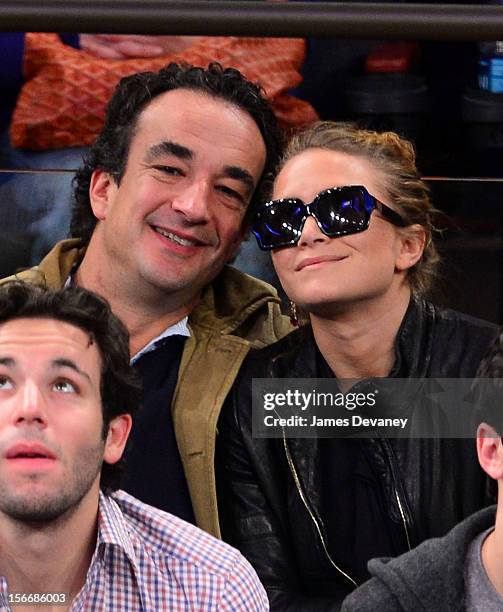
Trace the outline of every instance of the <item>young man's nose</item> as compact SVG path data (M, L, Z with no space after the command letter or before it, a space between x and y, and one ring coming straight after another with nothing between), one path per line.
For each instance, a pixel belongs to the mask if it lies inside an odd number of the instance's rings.
M325 242L331 239L322 232L313 216L309 215L304 224L298 246L310 246L317 242Z
M45 425L47 421L46 406L46 401L38 385L32 381L27 381L15 399L16 403L14 414L14 419L16 424L22 424L20 423Z
M209 218L209 187L205 183L197 182L183 188L172 199L172 208L183 215L186 219L192 223L205 223Z

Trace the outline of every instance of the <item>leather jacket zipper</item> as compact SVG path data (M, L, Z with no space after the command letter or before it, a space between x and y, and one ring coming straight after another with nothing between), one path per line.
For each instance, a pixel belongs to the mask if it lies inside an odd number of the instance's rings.
M314 524L322 545L324 552L330 563L335 569L355 587L358 587L358 583L337 565L333 560L329 552L319 524L319 523L310 507L299 480L298 475L289 450L285 435L283 430L283 443L288 464L294 480L298 493L310 517Z
M408 531L407 524L403 507L398 491L396 487L394 487L395 494L400 513L402 520L404 528L407 541L407 543L409 551L412 550Z
M398 490L397 480L394 468L393 467L393 459L392 455L393 453L392 449L388 446L389 442L385 439L381 439L381 443L385 451L388 461L393 481L393 488L395 495L399 511L402 521L409 551L412 550L412 547L410 539L409 530L407 526L406 511L406 506L400 497Z

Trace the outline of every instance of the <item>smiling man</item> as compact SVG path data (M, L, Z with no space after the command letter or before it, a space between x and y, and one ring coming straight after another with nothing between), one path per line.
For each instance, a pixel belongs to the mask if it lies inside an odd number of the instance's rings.
M15 281L0 287L0 610L98 610L117 611L225 610L260 611L268 609L266 594L252 568L236 550L178 518L158 510L117 489L120 461L141 395L139 381L129 362L128 333L103 299L76 286L57 291Z
M244 235L263 178L275 165L280 147L279 131L272 111L258 89L235 70L214 64L205 69L172 64L157 73L136 74L121 81L109 105L104 127L77 176L72 234L76 239L60 243L36 268L17 275L19 279L45 283L55 288L71 282L104 295L129 330L131 359L144 380L144 408L133 428L127 452L128 464L124 488L141 500L196 523L214 535L219 535L213 463L216 424L222 403L249 348L268 345L289 331L289 322L280 313L277 293L268 285L224 265L233 259Z

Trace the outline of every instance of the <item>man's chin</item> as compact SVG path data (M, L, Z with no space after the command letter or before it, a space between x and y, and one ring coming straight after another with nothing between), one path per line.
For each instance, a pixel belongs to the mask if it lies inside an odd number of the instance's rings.
M41 525L56 521L66 514L77 505L75 500L69 500L59 495L45 498L30 499L16 498L5 498L0 501L0 511L11 519L15 521L33 525Z

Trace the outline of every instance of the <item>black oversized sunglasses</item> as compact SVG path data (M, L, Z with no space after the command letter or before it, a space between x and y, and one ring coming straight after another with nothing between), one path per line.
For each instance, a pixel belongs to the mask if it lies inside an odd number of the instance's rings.
M306 220L309 215L313 216L322 232L329 237L337 237L362 232L368 228L372 211L377 209L384 219L397 226L403 227L407 225L399 214L370 194L364 186L345 186L326 189L317 194L311 203L307 204L297 198L287 198L268 201L258 211L252 225L252 231L256 237L260 248L266 250L293 245L299 241Z

